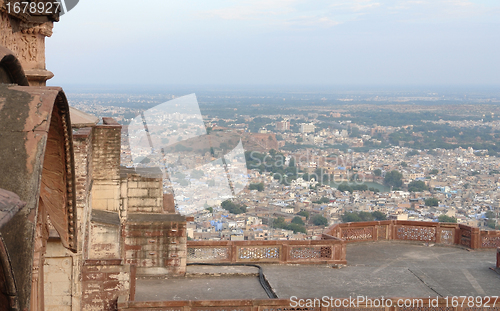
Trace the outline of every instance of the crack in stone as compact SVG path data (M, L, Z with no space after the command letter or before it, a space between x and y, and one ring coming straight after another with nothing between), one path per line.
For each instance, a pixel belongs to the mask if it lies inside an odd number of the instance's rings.
M427 287L441 297L443 297L443 295L442 295L431 286L425 282L425 281L409 268L408 267L408 271L411 273Z

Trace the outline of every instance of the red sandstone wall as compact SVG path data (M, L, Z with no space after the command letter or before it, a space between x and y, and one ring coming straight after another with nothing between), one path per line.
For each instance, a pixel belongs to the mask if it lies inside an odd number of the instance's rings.
M84 264L82 271L82 310L88 311L92 310L101 310L108 311L117 310L117 300L119 296L125 296L132 300L134 299L134 293L129 291L135 289L135 269L129 265L122 265L120 260L87 260Z
M188 241L187 245L188 251L188 262L198 263L209 262L230 262L234 263L241 262L276 263L285 264L289 263L312 264L346 264L346 252L345 241L334 238L325 237L321 240L294 240L248 241Z
M124 226L123 237L126 263L138 266L138 274L149 274L153 273L177 275L182 275L185 273L186 255L186 223L173 221L169 222L166 221L162 222L151 223L137 222L127 222Z
M105 124L94 127L93 152L93 178L99 180L115 180L119 179L120 156L121 150L121 126L113 120L109 118L103 118Z
M478 228L459 224L430 222L389 220L387 221L357 222L337 224L327 229L325 233L332 236L346 240L346 242L389 240L418 241L452 245L459 245L473 249L482 248L493 248L500 247L500 231L482 231Z
M176 212L175 205L174 195L169 193L170 194L163 194L163 212L166 213L174 213Z

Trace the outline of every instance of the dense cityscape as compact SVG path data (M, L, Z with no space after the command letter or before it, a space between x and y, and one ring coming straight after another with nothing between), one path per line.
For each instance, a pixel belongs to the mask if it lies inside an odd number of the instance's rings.
M322 232L326 226L341 222L391 219L406 220L456 222L488 229L498 227L497 219L500 208L500 167L496 158L500 136L500 113L495 96L477 96L473 101L452 96L403 94L374 96L370 94L351 96L340 94L330 102L321 94L292 95L296 102L315 101L306 107L291 103L279 105L275 103L280 97L285 102L290 93L267 96L243 95L218 96L210 95L198 96L207 133L196 132L208 136L209 145L187 139L196 136L192 127L174 125L177 130L165 130L158 138L163 142L174 141L170 156L150 157L147 162L134 163L130 155L129 134L125 126L122 135L122 166L169 167L164 184L165 192L175 192L177 209L183 214L194 216L195 221L188 224L187 232L190 239L222 240L311 239ZM124 125L142 112L161 103L179 97L174 95L78 94L71 97L73 106L94 115L114 117ZM234 197L224 186L224 163L216 161L235 148L240 138L243 142L248 178L231 186L246 187ZM380 100L382 104L373 104L373 100Z

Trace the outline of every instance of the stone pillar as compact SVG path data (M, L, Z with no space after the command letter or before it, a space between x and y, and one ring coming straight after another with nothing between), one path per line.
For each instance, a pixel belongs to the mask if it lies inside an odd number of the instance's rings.
M76 189L77 193L76 198L78 233L78 241L82 241L78 245L78 252L87 253L87 246L89 225L91 209L90 198L90 194L92 182L92 163L92 128L88 127L86 128L82 128L73 133L74 152L75 164L75 171Z
M73 311L81 310L82 288L82 282L81 278L83 263L88 255L88 245L90 226L90 212L91 214L90 194L92 182L92 128L88 127L78 129L73 135L75 165L76 197L78 235L78 253L72 254L72 277L71 306Z
M176 212L175 207L174 195L171 193L164 193L163 196L163 212L166 213L174 213Z
M93 133L92 154L93 171L92 176L93 180L92 197L92 209L103 210L118 212L120 208L120 166L121 144L121 125L111 118L103 118L103 125L97 125L94 129Z
M481 240L480 233L480 229L476 227L472 227L471 230L471 244L470 248L472 249L476 249L480 248L481 244L480 238Z
M442 243L441 240L441 230L440 223L438 222L436 227L435 228L436 232L435 230L436 238L435 242L436 244L440 244Z
M53 73L46 69L45 58L45 38L52 35L53 21L44 21L38 22L28 21L28 18L22 19L22 16L12 16L0 8L0 45L4 46L13 52L20 62L28 79L30 86L45 86L47 80L53 77Z
M497 249L497 262L496 266L499 270L500 268L500 247L498 248Z

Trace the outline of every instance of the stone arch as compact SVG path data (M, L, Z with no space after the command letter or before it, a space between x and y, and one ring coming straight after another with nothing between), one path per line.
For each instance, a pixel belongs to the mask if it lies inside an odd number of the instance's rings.
M0 194L0 233L10 260L17 291L19 309L43 310L43 287L43 266L45 250L50 232L56 232L63 246L76 253L77 247L76 198L72 134L68 103L61 89L52 87L32 87L0 84L0 144L5 147L0 151L0 187L16 194L26 204L2 223L2 202Z
M77 247L76 240L76 219L74 193L75 176L74 169L73 148L70 128L69 111L63 92L59 92L55 99L50 118L43 161L40 189L39 203L35 228L31 296L31 310L44 310L44 268L46 248L51 228L55 229L61 240L62 245L71 250L75 251Z
M0 234L0 311L9 310L19 310L18 301L18 293L14 273L8 251L1 233ZM22 202L17 195L4 189L0 189L0 228L4 226L21 208L25 206L25 202Z
M24 86L29 86L28 81L20 62L14 55L11 51L4 47L0 47L0 83L11 84L16 84Z
M0 311L14 310L18 310L17 297L17 292L14 275L10 263L9 257L2 238L0 236Z
M56 230L61 238L62 244L67 248L76 252L76 221L75 178L73 146L69 112L67 101L63 92L59 92L56 98L51 114L45 149L42 171L40 190L40 203L47 211L51 224Z

